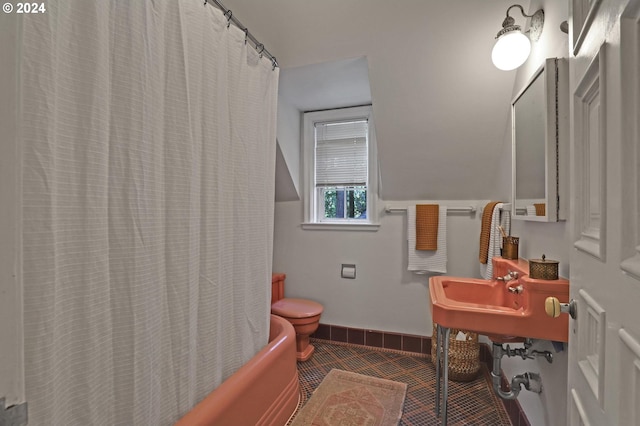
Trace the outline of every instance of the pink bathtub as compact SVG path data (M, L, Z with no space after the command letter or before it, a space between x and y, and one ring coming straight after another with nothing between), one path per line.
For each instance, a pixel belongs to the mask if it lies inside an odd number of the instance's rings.
M297 407L300 394L296 358L296 342L293 326L283 318L271 314L269 343L246 364L213 391L177 422L175 426L203 426L207 425L224 426L263 425L285 425Z

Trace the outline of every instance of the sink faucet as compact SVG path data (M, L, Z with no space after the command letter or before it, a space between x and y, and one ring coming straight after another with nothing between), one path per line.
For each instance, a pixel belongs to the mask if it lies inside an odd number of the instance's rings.
M506 282L517 279L519 275L517 271L510 271L509 269L508 274L502 277L498 277L496 278L497 280Z
M502 281L504 281L507 286L508 291L511 293L518 294L522 293L524 289L522 285L513 286L509 287L508 284L510 281L515 280L517 279L519 275L517 271L510 271L509 269L508 274L502 277L497 277L497 280Z

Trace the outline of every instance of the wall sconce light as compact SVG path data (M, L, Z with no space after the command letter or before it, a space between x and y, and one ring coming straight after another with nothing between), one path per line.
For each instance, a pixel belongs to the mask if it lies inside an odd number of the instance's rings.
M505 71L512 70L522 65L527 59L531 50L531 40L536 41L539 39L544 23L544 12L541 8L532 15L526 15L522 6L516 4L511 6L507 9L506 16L502 24L502 29L498 32L496 37L497 41L492 50L492 61L497 68ZM509 11L515 7L519 8L523 16L532 18L529 31L529 37L522 32L520 25L515 25L515 21L513 17L509 16Z

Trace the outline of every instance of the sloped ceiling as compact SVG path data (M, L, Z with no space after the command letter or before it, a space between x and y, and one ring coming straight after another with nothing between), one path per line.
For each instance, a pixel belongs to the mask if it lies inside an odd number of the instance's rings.
M367 58L363 57L282 69L280 73L279 99L295 107L300 111L304 112L372 104Z
M508 134L511 97L516 71L499 71L491 64L490 55L496 35L511 0L226 0L225 4L278 59L284 76L291 69L317 64L366 57L371 97L375 119L381 178L380 197L387 200L454 199L488 199L494 194L491 189L499 163L499 153ZM306 110L327 108L327 96L313 95L319 88L311 82L292 88L280 82L288 99L299 99L300 108ZM516 14L516 22L526 28L524 19ZM521 5L528 11L529 2L524 0Z

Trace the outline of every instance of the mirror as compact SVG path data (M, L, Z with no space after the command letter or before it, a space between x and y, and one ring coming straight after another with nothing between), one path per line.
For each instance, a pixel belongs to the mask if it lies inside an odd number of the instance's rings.
M566 206L568 202L565 189L567 182L568 171L565 165L568 142L568 67L566 59L550 58L534 75L521 92L517 95L512 103L512 217L516 219L545 222L562 220L566 219Z

